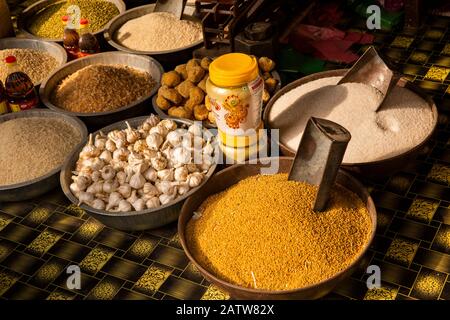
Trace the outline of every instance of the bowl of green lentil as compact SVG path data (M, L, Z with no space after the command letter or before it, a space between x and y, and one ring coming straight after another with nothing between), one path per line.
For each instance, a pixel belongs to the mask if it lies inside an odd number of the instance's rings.
M28 37L34 38L38 38L42 40L56 42L62 42L64 27L61 21L61 17L68 14L67 10L70 5L76 5L80 8L81 14L80 18L86 18L90 23L90 27L94 35L98 36L103 33L108 22L113 18L126 10L125 3L121 0L74 0L70 1L60 0L41 0L26 8L17 18L17 26L21 33Z
M178 223L178 232L182 246L189 259L207 280L229 293L233 299L317 299L327 294L361 265L375 234L377 221L375 205L364 186L344 171L340 171L327 208L324 212L316 213L311 209L317 187L293 181L287 181L287 175L293 163L293 157L259 159L257 164L244 163L231 166L214 175L199 191L186 200L182 208ZM277 163L273 175L261 175L261 168L267 169Z
M29 75L35 86L38 87L45 78L52 72L59 67L63 66L67 61L67 55L63 47L55 43L48 42L37 39L5 38L0 40L0 62L9 55L15 56L22 71ZM7 70L3 63L0 63L0 80L4 83L7 74Z

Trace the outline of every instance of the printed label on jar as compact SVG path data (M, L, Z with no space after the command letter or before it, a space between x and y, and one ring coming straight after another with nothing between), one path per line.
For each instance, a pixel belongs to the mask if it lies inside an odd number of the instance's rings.
M21 109L20 105L11 103L9 105L12 112L20 112L21 110Z
M211 104L216 118L216 122L219 129L227 134L237 136L245 135L245 132L250 129L256 129L259 125L261 120L262 102L263 83L262 79L259 77L253 81L242 87L223 90L223 94L211 94L210 97Z
M0 102L0 115L6 113L8 113L8 107L6 102L4 101L5 102Z

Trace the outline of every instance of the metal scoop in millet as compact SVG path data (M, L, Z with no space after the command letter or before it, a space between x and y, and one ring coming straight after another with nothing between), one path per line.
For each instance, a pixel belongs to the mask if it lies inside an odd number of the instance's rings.
M311 117L308 122L302 138L288 177L289 180L304 182L319 186L314 205L313 210L317 212L326 210L327 203L346 149L352 135L342 126L329 120Z

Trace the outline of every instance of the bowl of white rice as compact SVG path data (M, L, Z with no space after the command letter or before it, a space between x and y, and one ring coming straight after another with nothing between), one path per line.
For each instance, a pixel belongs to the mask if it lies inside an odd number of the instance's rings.
M373 87L358 83L337 84L347 70L332 70L318 73L304 77L293 82L283 88L269 101L263 116L266 127L273 129L280 129L278 144L283 155L294 156L298 146L307 122L311 116L327 119L338 123L350 131L352 138L348 145L343 161L342 166L355 172L365 175L385 175L396 171L405 166L408 160L415 158L432 135L438 123L438 114L436 106L432 100L411 83L402 79L392 90L379 110L375 112L378 93Z
M119 15L110 21L104 33L104 37L110 45L118 50L130 53L138 54L151 55L161 62L168 63L175 63L187 60L192 56L192 51L203 43L203 37L201 21L187 12L193 8L186 7L181 19L177 19L173 14L164 12L153 12L155 5L151 4L138 7L127 11Z

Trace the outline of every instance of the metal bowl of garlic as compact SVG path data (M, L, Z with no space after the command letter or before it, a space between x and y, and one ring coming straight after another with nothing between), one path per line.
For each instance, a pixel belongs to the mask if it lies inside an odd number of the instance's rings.
M157 228L177 220L184 200L193 194L203 186L213 174L216 168L216 164L214 161L201 170L208 168L202 172L203 178L195 184L183 194L179 195L179 189L176 197L172 200L168 201L167 197L161 200L161 204L156 207L150 207L142 205L138 206L135 200L131 209L137 208L142 210L132 211L119 211L117 206L114 212L106 210L102 205L98 206L90 199L90 205L84 203L80 204L80 199L85 200L85 191L83 197L80 192L77 197L72 190L76 189L75 183L73 178L75 173L78 178L81 174L76 171L80 154L89 144L89 137L85 143L78 147L73 152L66 160L62 168L60 178L61 186L64 193L73 204L78 205L88 213L105 225L117 229L131 231L144 230ZM152 115L149 117L139 117L115 123L93 133L93 138L102 133L109 138L108 134L112 132L116 132L120 130L125 130L130 127L135 128L139 127L147 122L151 128L157 126L158 117ZM172 121L176 123L179 128L184 128L193 127L194 122L189 120L168 118L161 120L160 125L165 121ZM211 132L203 128L197 127L198 131L193 136L198 136L201 131L205 142L214 138ZM114 198L110 203L111 192L108 197L103 200L106 207L116 201L118 191L115 194ZM155 181L155 186L159 178L151 178L147 171L141 175L146 178L146 182ZM121 184L115 189L127 193L124 198L129 195L128 188ZM128 184L135 183L140 183L138 179L131 177L131 179L127 178ZM156 166L152 157L148 171ZM101 173L108 174L104 166ZM213 157L216 151L214 150L210 153ZM136 189L132 188L136 199ZM106 142L104 149L109 150ZM134 171L139 172L143 168L139 168ZM128 166L129 157L127 156L126 161ZM95 139L93 146L98 145ZM134 169L130 169L129 173L132 174ZM113 179L120 180L118 176ZM159 183L158 189L163 184ZM146 201L152 201L148 197ZM102 159L101 155L96 158ZM93 205L99 207L94 209ZM149 189L153 188L148 184ZM117 172L122 170L118 168ZM124 206L119 209L123 210ZM150 206L154 205L150 202ZM142 141L149 141L145 139ZM97 204L101 202L97 201Z

